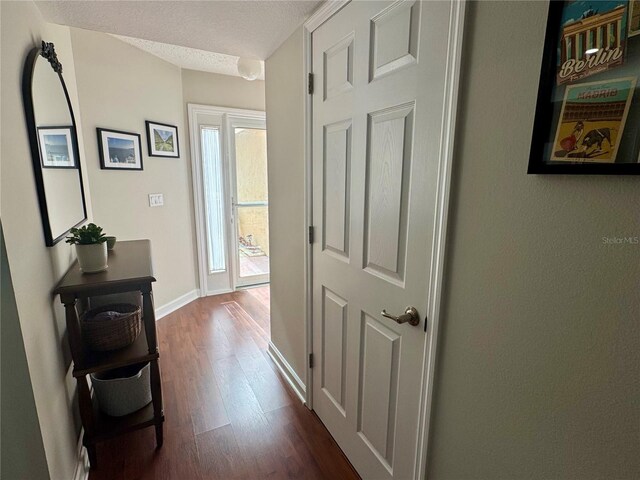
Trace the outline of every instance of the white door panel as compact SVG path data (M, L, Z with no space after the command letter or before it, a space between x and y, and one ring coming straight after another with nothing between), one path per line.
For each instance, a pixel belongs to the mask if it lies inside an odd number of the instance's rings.
M413 478L416 461L422 370L425 341L424 316L427 311L443 109L450 2L379 2L355 1L347 5L312 34L312 65L315 81L313 100L313 220L319 240L313 246L313 351L317 361L313 373L313 407L363 478L386 479ZM400 316L410 304L420 312L420 325L398 324L380 314L383 309Z
M323 195L324 203L323 207L322 232L323 250L336 255L343 260L348 261L349 255L350 200L351 142L351 120L331 124L324 127L324 136L323 140L325 144L323 160Z

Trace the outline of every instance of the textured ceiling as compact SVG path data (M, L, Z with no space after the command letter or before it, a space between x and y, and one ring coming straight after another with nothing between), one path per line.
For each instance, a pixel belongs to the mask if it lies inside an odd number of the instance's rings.
M114 35L114 37L182 68L210 72L227 75L239 76L237 69L237 56L229 55L163 43L117 35ZM262 73L258 78L264 80L264 66L263 64Z
M323 2L316 0L287 0L181 1L131 1L127 0L111 1L64 0L60 1L36 1L45 21L91 30L231 55L265 59Z

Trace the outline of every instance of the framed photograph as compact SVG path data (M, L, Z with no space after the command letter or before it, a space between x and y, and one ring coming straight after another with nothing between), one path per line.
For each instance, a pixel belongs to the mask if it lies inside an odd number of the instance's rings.
M150 121L146 121L147 134L148 152L149 156L179 158L178 131L176 126L168 125Z
M73 141L72 126L66 126L62 127L37 127L40 156L42 168L65 168L72 169L77 168L77 161L74 154L75 151Z
M640 174L640 93L638 89L638 77L640 73L640 35L633 33L634 11L640 2L635 0L569 1L551 0L549 10L528 168L529 174Z
M99 128L97 128L97 132L101 169L126 170L143 170L141 150L141 139L139 134Z

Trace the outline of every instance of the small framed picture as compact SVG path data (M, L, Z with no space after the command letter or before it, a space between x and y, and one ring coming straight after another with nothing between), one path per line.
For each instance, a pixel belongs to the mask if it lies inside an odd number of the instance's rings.
M62 127L37 127L42 168L68 168L70 169L77 168L77 161L74 154L74 137L71 126L66 126Z
M640 0L602 0L594 2L588 0L558 1L552 0L549 5L546 33L528 168L529 174L591 174L640 175L640 170L640 34Z
M126 170L143 170L141 150L141 139L139 134L99 128L97 130L101 169Z
M146 121L147 133L148 152L149 156L179 158L178 130L176 126L168 125L150 121Z

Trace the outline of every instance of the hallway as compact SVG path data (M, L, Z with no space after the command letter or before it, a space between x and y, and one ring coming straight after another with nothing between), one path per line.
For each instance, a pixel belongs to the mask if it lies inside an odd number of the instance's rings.
M221 479L349 479L358 477L318 418L301 403L282 378L266 352L269 338L269 286L198 299L157 322L164 396L165 427L164 446L156 452L153 429L144 429L98 445L98 468L89 475L91 480L118 478L196 480Z

